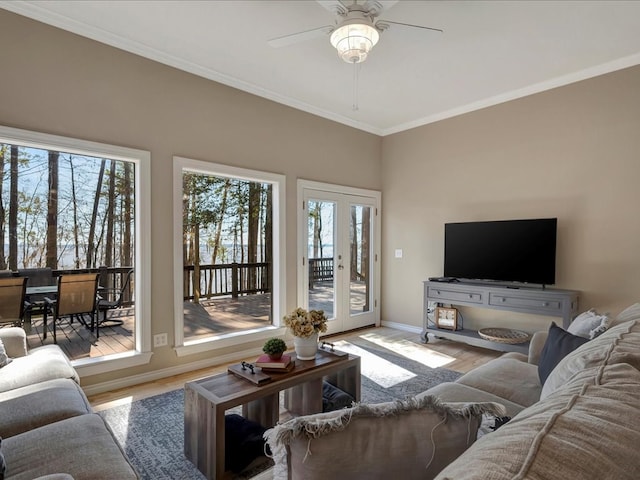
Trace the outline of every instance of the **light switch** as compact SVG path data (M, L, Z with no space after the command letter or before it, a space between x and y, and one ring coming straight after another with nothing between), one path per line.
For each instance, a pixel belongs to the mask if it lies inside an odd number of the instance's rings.
M402 258L403 256L403 250L401 249L396 249L395 252L395 258Z

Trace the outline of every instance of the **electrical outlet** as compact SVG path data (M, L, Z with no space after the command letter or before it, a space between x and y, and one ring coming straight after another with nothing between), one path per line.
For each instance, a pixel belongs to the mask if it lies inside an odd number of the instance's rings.
M160 333L162 334L157 334L153 336L154 346L155 347L159 347L168 345L168 338L167 333Z

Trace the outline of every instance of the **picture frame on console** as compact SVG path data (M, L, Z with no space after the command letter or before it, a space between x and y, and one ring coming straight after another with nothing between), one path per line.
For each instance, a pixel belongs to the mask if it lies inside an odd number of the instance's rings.
M435 311L435 323L437 328L442 329L453 330L457 330L461 328L458 325L458 311L456 308L442 307L437 307Z

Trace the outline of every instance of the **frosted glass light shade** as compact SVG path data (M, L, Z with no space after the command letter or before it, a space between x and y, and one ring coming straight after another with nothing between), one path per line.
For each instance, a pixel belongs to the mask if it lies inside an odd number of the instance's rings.
M340 57L347 63L359 63L365 61L368 54L373 47L379 41L379 33L374 27L366 24L357 23L343 25L335 30L331 35L330 39L331 43L337 50Z

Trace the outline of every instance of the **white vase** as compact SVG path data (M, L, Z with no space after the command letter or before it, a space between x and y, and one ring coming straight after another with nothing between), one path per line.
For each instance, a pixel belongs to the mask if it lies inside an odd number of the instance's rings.
M300 337L294 336L294 347L296 354L297 358L301 360L311 360L315 359L318 347L318 333L314 333L309 337Z

